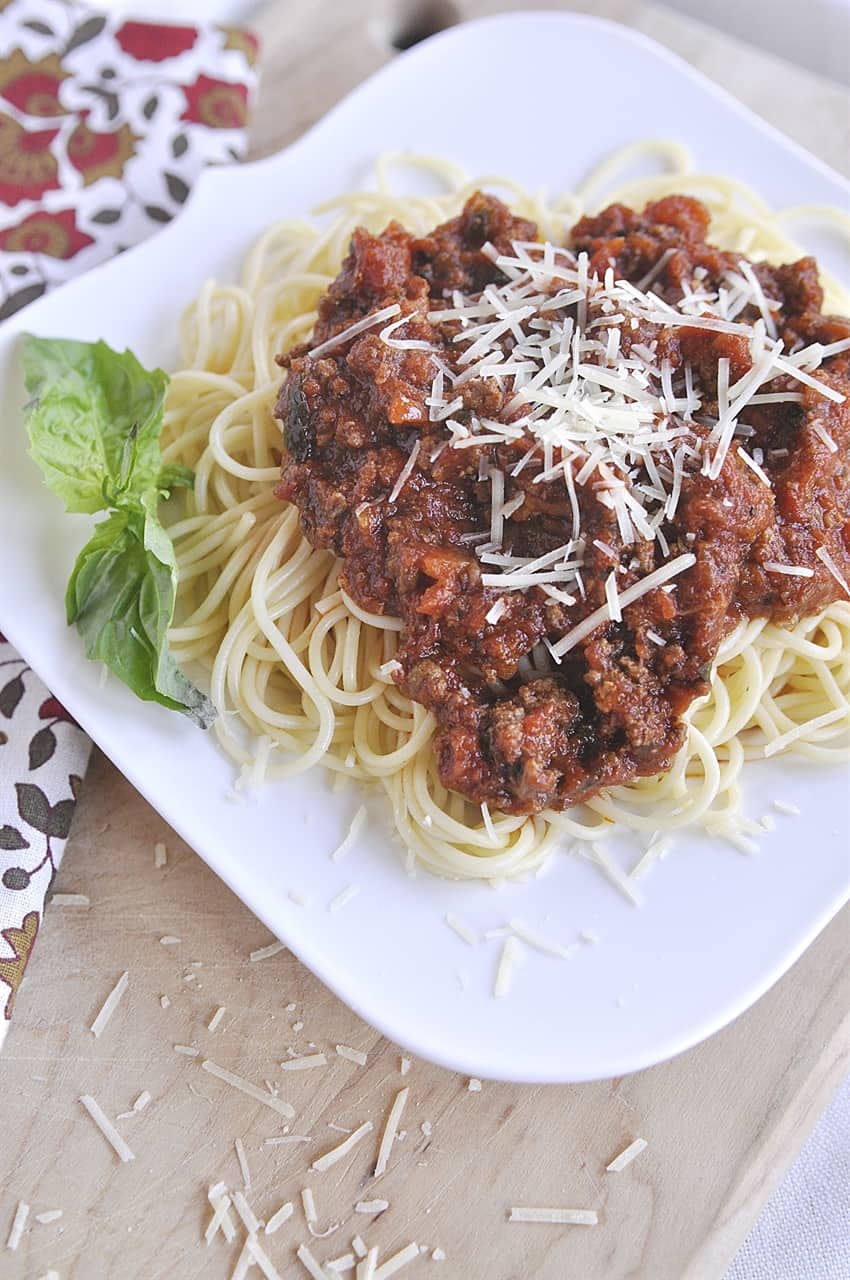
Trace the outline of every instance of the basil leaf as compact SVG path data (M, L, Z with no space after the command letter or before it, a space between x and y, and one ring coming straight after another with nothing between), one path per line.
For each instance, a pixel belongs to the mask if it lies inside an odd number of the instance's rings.
M156 481L157 490L166 496L175 488L184 488L191 489L194 485L194 473L191 468L179 463L169 463L162 466Z
M27 334L23 348L24 379L30 398L25 410L33 457L40 467L50 488L63 499L68 511L91 513L119 505L123 497L140 498L156 485L162 464L159 448L163 401L169 378L160 370L147 371L131 352L116 353L102 341L90 344L71 340L37 338Z
M176 586L176 569L172 545L156 516L147 511L119 509L97 526L93 535L79 555L66 591L67 622L76 624L90 659L101 661L139 697L184 712L205 729L212 723L216 713L211 703L180 671L167 649L167 630L173 614Z
M68 623L77 625L89 658L101 661L138 696L184 712L204 728L215 719L215 707L181 672L168 650L167 634L174 612L178 574L172 542L157 516L158 501L176 487L192 487L194 474L182 464L163 464L159 445L168 377L161 370L147 371L131 352L116 353L103 342L94 343L25 337L22 363L30 400L25 409L32 453L51 489L63 499L69 512L110 511L79 555L67 587L66 604Z

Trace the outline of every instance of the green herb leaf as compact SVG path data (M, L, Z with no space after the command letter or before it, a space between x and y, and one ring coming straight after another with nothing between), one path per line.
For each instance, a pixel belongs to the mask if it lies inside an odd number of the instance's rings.
M42 470L49 487L63 499L69 512L110 511L79 555L67 587L66 602L67 621L77 626L90 659L103 661L138 697L182 711L206 729L216 716L214 706L181 672L168 650L167 633L173 616L177 584L177 567L173 546L157 515L158 501L176 487L192 487L194 474L180 463L163 465L159 445L167 376L159 370L147 371L130 352L116 353L104 344L26 337L23 356L25 380L30 397L26 412L32 455Z
M117 510L95 528L95 532L78 557L66 593L68 624L75 623L90 659L103 661L137 696L186 713L205 728L216 718L213 706L180 671L167 649L167 631L174 609L176 569L170 541L156 517L146 512L125 509Z
M91 344L69 340L43 339L27 335L24 340L23 363L25 380L30 399L26 409L32 456L39 465L50 488L63 499L68 511L91 513L117 506L125 496L140 498L155 486L162 464L159 448L163 401L169 378L160 370L147 371L129 350L118 354L101 341Z
M194 485L194 473L191 468L179 463L168 463L162 467L157 478L156 486L159 492L166 496L175 488L184 488L191 489Z

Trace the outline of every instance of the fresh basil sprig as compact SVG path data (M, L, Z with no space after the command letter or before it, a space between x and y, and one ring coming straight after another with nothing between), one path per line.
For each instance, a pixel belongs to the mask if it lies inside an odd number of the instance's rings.
M68 512L89 513L109 511L77 558L66 592L67 623L76 624L89 658L101 661L139 697L185 713L204 728L216 717L213 705L181 672L167 648L167 632L173 616L177 584L177 566L172 544L158 517L158 502L176 487L192 487L193 472L180 464L163 464L159 445L168 377L160 370L147 371L129 350L119 354L105 344L25 336L22 365L29 398L25 412L32 453L51 489L63 500Z

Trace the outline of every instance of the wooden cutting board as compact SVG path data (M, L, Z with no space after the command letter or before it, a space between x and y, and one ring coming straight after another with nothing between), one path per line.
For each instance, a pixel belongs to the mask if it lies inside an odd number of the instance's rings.
M227 1278L235 1266L239 1245L203 1244L206 1186L220 1178L242 1185L233 1141L242 1139L251 1175L253 1207L265 1218L287 1199L297 1205L293 1220L263 1244L282 1277L307 1276L293 1250L305 1238L323 1262L346 1253L358 1231L385 1258L412 1240L447 1254L441 1263L424 1254L400 1276L472 1280L712 1280L718 1278L850 1063L850 935L847 914L833 922L778 986L727 1030L676 1060L630 1077L589 1086L536 1088L489 1084L472 1093L465 1079L418 1061L402 1077L399 1052L347 1010L286 952L252 963L248 954L269 941L264 929L99 754L95 753L56 888L89 896L89 909L51 906L0 1063L3 1135L0 1150L0 1246L20 1198L31 1204L31 1224L17 1253L0 1252L0 1273L9 1280L32 1280L54 1269L63 1280ZM506 6L463 0L419 4L278 0L259 16L265 50L263 92L253 136L258 154L286 143L419 30ZM582 7L633 24L685 56L823 158L847 169L848 96L843 90L647 4L614 0ZM187 1045L254 1082L281 1081L298 1114L291 1134L310 1141L264 1145L282 1132L280 1116L213 1079L173 1045ZM128 1110L143 1089L153 1096L145 1111L119 1124L137 1159L120 1165L76 1100L92 1093L111 1117ZM597 1208L597 1228L508 1225L505 1212L512 1203ZM377 1182L369 1177L382 1120L402 1084L411 1089L388 1173ZM370 1118L376 1128L349 1156L324 1173L307 1173L310 1161L345 1137L329 1124L351 1129ZM100 1040L87 1028L122 971L130 974L129 990ZM313 1044L328 1054L328 1065L296 1074L280 1072L288 1048L311 1053ZM340 1224L325 1240L308 1237L298 1197L312 1185L322 1228ZM648 1149L624 1173L605 1174L605 1165L637 1135L648 1139ZM377 1219L352 1212L355 1201L381 1197L390 1207ZM363 1067L335 1056L337 1043L368 1054ZM49 1224L33 1223L33 1215L60 1207L64 1216ZM167 844L167 866L154 867L154 843ZM206 1025L219 1005L227 1009L214 1033Z

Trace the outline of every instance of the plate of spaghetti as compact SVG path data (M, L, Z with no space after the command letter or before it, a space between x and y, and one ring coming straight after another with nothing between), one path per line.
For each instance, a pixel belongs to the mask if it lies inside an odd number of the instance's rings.
M781 975L848 897L848 760L850 756L850 324L848 184L657 46L615 25L573 15L533 14L486 19L434 37L379 73L287 152L250 166L208 174L180 219L151 242L29 308L2 330L5 471L0 478L0 625L121 770L291 949L365 1018L408 1049L473 1074L524 1081L589 1080L643 1067L695 1043L736 1016ZM504 82L534 115L495 102L493 86ZM523 69L516 48L536 49Z

